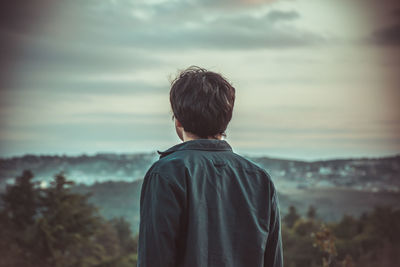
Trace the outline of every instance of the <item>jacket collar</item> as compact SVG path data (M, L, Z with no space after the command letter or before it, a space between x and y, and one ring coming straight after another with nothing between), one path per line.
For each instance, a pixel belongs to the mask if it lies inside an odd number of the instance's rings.
M178 144L164 151L161 151L157 150L157 151L160 155L160 159L165 156L170 154L176 151L185 150L198 150L219 151L232 151L232 149L230 145L224 140L208 139L195 139Z

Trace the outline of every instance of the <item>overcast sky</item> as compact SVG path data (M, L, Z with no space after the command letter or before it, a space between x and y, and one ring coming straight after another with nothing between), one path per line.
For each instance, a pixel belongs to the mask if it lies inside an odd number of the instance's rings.
M0 24L0 158L26 154L93 154L99 152L149 152L166 149L179 142L174 130L168 96L170 83L178 71L192 65L197 65L222 74L235 86L237 94L233 119L227 131L227 140L237 153L306 160L351 157L375 157L400 153L400 31L400 2L395 0L203 0L82 0L52 1L48 0L22 1L2 1Z

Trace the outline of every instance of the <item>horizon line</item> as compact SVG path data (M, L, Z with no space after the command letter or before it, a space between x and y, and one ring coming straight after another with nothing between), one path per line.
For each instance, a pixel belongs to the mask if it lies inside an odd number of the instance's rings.
M69 157L73 158L85 156L89 157L93 157L101 155L132 155L149 154L153 154L157 155L157 151L148 151L126 152L118 152L100 151L90 153L83 152L75 153L32 153L16 154L9 156L0 156L0 160L8 160L16 158L22 158L27 156L46 157ZM242 156L254 158L266 158L278 160L296 161L307 162L331 161L340 160L355 160L376 159L393 158L400 157L400 152L392 154L388 154L380 156L364 155L366 156L344 156L342 157L334 156L330 158L309 159L309 160L305 159L289 157L276 156L268 155L269 154L262 155L259 153L244 153L240 153Z

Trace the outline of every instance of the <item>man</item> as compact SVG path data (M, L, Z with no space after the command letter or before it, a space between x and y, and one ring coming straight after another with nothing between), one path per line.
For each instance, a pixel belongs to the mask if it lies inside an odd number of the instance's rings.
M232 115L235 97L235 88L219 74L196 67L190 67L179 75L172 83L170 99L176 131L183 143L174 146L163 152L159 151L160 159L151 166L145 176L141 191L140 206L140 222L138 252L138 267L158 266L163 267L175 266L194 267L257 267L261 266L272 267L283 266L280 218L277 193L270 176L264 169L233 152L231 146L222 138Z

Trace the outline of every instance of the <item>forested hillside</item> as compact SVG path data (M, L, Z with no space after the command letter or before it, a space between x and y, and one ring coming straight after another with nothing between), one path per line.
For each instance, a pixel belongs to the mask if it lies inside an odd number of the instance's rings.
M339 159L319 161L304 161L272 158L268 157L247 157L269 171L280 192L290 191L294 189L333 188L344 188L372 192L400 192L400 155L390 157L378 158ZM77 156L43 156L27 155L20 157L6 158L0 159L0 192L7 183L12 183L15 177L27 168L35 174L35 180L41 182L44 187L51 181L54 174L62 171L77 184L91 185L97 182L118 181L132 182L143 178L150 165L158 159L158 155L154 153L140 154L102 154L90 156L85 155Z
M43 188L35 181L32 172L27 170L17 177L13 185L8 185L1 195L0 216L0 266L19 267L81 266L85 267L106 266L121 267L136 266L138 238L137 234L138 212L138 200L141 185L140 181L130 183L122 182L99 183L92 186L77 186L61 173L55 175L47 187ZM374 267L378 266L397 267L400 259L400 213L398 201L384 206L369 207L368 212L362 212L358 217L352 214L344 215L337 222L328 222L322 219L320 210L314 205L307 206L305 214L300 214L287 195L279 195L282 202L288 201L280 207L286 211L282 213L282 231L285 267Z

